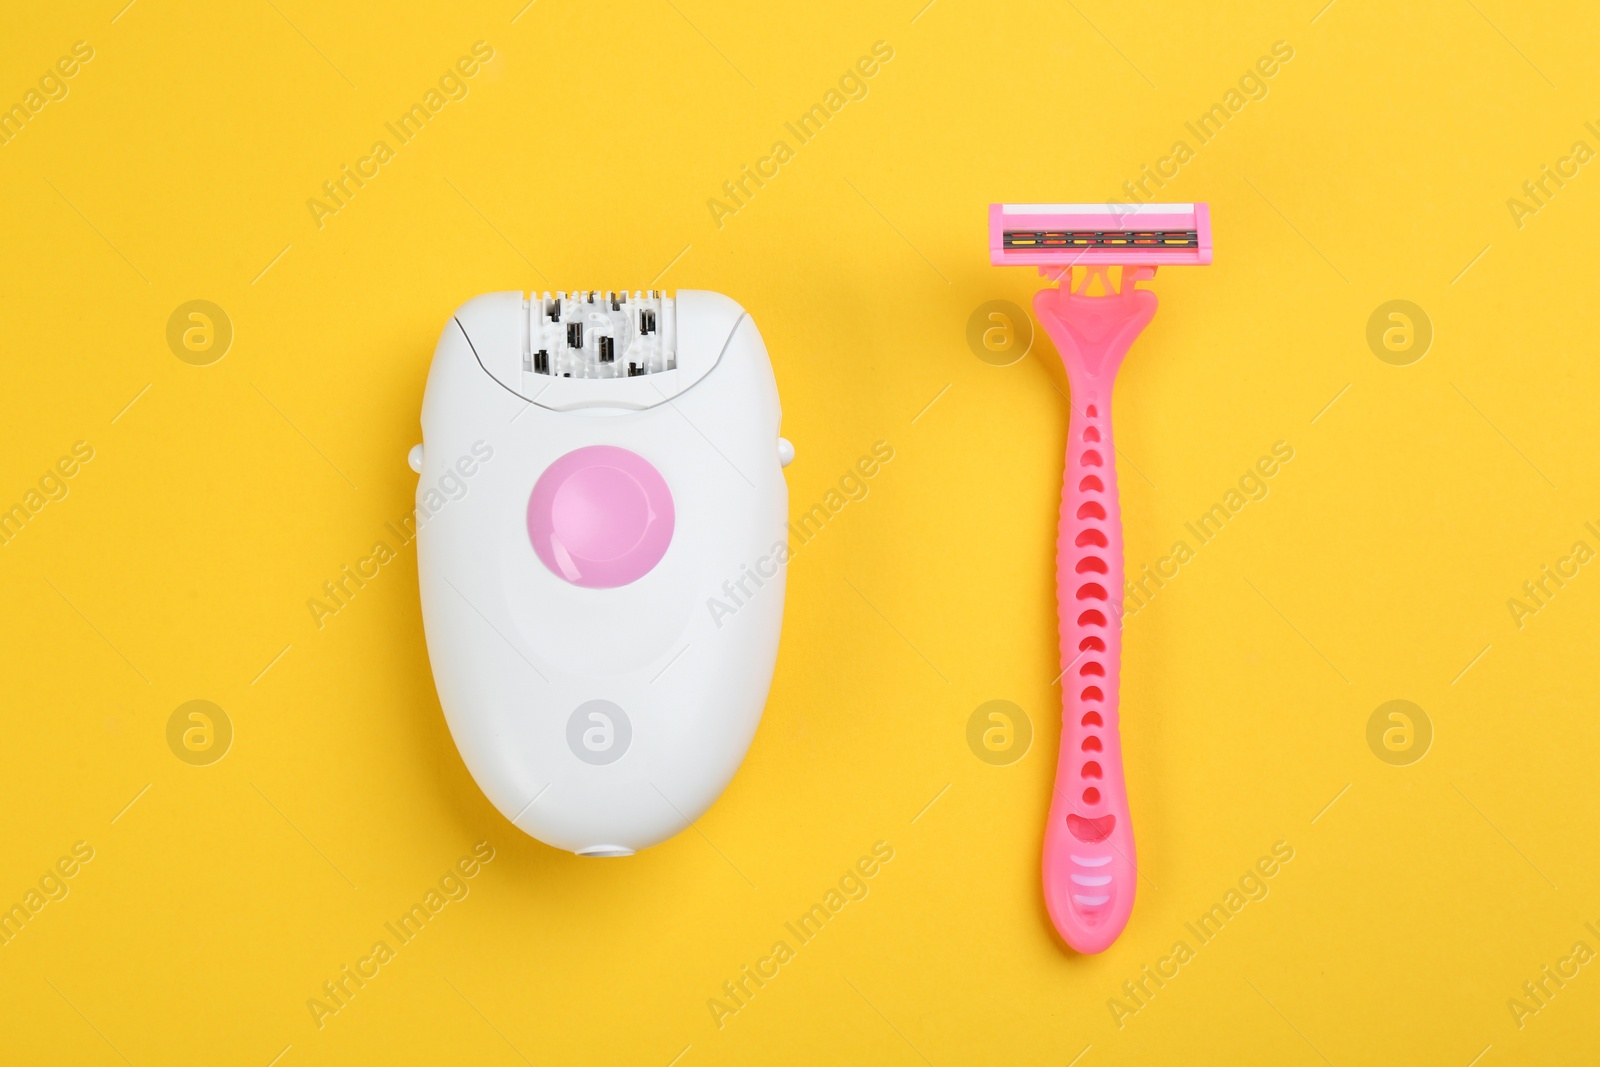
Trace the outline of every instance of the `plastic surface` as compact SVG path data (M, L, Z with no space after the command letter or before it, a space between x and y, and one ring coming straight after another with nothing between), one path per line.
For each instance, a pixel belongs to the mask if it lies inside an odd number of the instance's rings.
M671 492L659 472L639 454L606 444L580 448L559 458L539 477L530 496L526 515L529 538L538 557L549 569L571 583L590 588L611 588L632 583L647 574L664 556L673 534L674 512Z
M512 389L490 369L503 370L521 388L519 316L527 313L521 293L489 294L467 303L442 332L423 399L423 469L417 487L419 582L428 652L444 713L463 760L487 798L520 829L553 846L587 855L625 856L677 834L707 810L731 780L753 739L771 682L782 618L787 552L787 495L779 460L779 399L766 349L754 324L735 302L717 293L679 291L676 369L632 378L545 381L561 392L559 410ZM530 539L528 509L537 482L565 457L597 448L633 453L671 489L672 535L658 561L637 579L608 589L575 584L541 560ZM618 547L577 511L549 527L600 556ZM598 496L629 498L615 486L586 486ZM568 505L551 500L552 517Z
M1156 294L1132 286L1133 279L1154 273L1147 269L1126 271L1121 292L1097 297L1050 287L1035 294L1033 310L1062 356L1069 377L1072 407L1057 544L1057 592L1063 710L1061 743L1043 850L1043 884L1047 909L1060 936L1076 951L1095 954L1112 944L1127 924L1135 896L1137 872L1132 829L1125 787L1119 728L1123 547L1111 418L1114 377L1130 345L1156 312ZM1105 282L1103 270L1089 270L1082 287L1098 275Z

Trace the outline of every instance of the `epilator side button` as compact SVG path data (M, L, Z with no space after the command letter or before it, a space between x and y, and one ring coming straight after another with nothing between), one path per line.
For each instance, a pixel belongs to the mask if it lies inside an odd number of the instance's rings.
M420 443L415 445L409 450L407 458L408 464L413 471L420 474L422 470L424 453L423 445Z
M671 493L657 469L637 453L613 446L590 446L570 452L556 460L538 479L529 498L526 516L529 537L536 554L550 571L572 584L590 588L612 588L632 583L647 574L664 556L673 534L675 515Z
M792 463L795 457L795 449L793 444L788 439L780 437L778 443L778 452L781 466L786 467Z

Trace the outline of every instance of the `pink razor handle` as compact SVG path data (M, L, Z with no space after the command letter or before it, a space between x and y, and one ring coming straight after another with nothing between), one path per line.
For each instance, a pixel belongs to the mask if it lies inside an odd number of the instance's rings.
M1107 267L1089 267L1075 292L1067 271L1061 287L1041 290L1034 298L1035 313L1059 350L1068 374L1074 411L1070 421L1057 546L1057 591L1063 707L1062 739L1044 844L1043 883L1048 913L1064 941L1080 953L1099 953L1114 942L1128 922L1136 890L1135 850L1124 779L1119 729L1123 547L1111 418L1114 377L1129 347L1157 310L1156 295L1133 284L1154 275L1155 267L1123 267L1120 291L1113 290ZM1104 286L1107 295L1084 295L1094 278Z

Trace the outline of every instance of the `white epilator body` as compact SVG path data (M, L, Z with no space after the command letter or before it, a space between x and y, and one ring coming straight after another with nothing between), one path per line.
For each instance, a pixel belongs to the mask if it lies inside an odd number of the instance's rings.
M489 800L520 829L553 846L586 855L625 855L669 838L704 813L728 785L753 739L769 690L779 641L787 556L787 492L781 469L778 392L764 343L744 309L720 293L680 291L675 300L658 294L484 295L464 305L441 333L423 400L417 538L421 602L429 655L443 710L464 762Z

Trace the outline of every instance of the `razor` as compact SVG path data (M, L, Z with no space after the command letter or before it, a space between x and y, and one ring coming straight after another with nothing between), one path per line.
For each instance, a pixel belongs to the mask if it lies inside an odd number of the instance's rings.
M992 264L1031 266L1056 283L1034 294L1033 311L1059 351L1069 379L1072 405L1057 542L1057 589L1063 713L1061 742L1043 849L1042 879L1047 910L1062 939L1077 952L1098 953L1111 945L1125 928L1134 902L1137 870L1122 761L1119 699L1124 565L1112 422L1113 383L1125 354L1157 311L1156 293L1140 286L1162 265L1209 265L1213 255L1207 204L991 204L988 220Z

